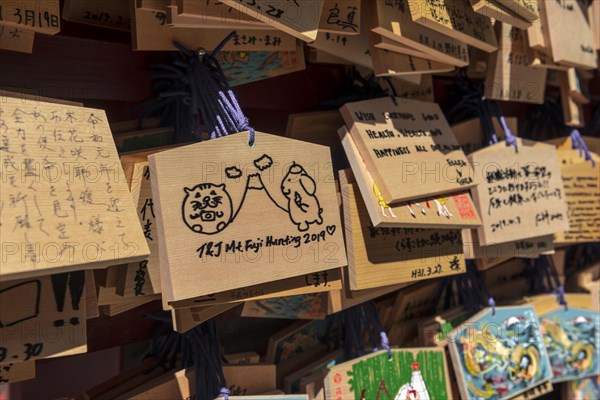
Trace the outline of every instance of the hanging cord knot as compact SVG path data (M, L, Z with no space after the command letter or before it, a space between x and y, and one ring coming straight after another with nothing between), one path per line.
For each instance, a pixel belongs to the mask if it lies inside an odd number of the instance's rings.
M207 132L211 139L243 131L250 131L249 143L254 144L254 131L249 125L249 121L242 111L217 58L218 54L223 48L237 33L233 30L211 53L202 48L193 51L176 42L172 43L180 52L173 54L174 60L170 63L151 66L158 72L152 77L154 90L159 92L158 97L148 101L141 106L140 121L151 115L161 115L161 124L174 126L176 142L181 142L202 139L201 132Z
M230 392L228 388L221 388L219 398L225 400L229 400Z
M490 297L488 301L488 306L492 308L492 316L495 316L496 314L496 303L493 297Z
M564 287L561 285L554 291L556 298L557 302L565 307L565 310L568 310L568 306L567 301L565 295Z
M580 156L584 155L586 161L591 161L593 167L595 167L595 161L593 158L585 141L577 129L573 129L570 134L573 149L579 150L579 154Z

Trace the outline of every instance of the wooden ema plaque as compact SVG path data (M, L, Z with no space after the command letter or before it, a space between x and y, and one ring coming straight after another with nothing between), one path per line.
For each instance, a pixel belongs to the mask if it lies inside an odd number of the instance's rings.
M517 14L519 17L531 22L537 21L539 17L538 1L534 0L493 0L501 6L505 7L509 10ZM494 16L488 15L489 18Z
M104 111L66 105L6 98L0 104L0 217L0 239L3 257L0 261L0 276L3 280L37 276L63 271L100 268L125 262L143 260L149 252L135 212Z
M498 46L496 38L491 22L490 18L479 14L474 11L469 0L419 0L415 1L408 1L411 16L413 21L448 36L464 42L483 51L490 53L496 50Z
M194 18L198 20L212 21L224 24L235 24L244 25L246 24L258 26L265 26L266 24L240 11L237 7L233 7L226 5L219 1L215 0L207 0L199 2L195 0L180 0L176 2L170 2L171 6L166 7L174 7L178 15L176 19L181 17L186 18Z
M131 263L119 268L117 279L117 294L126 297L134 297L161 293L158 248L158 236L150 178L150 170L147 162L138 162L133 165L131 184L131 194L146 242L150 250L150 256L146 259L135 263Z
M450 382L444 349L433 348L416 348L392 349L392 355L390 359L387 351L379 351L342 363L330 368L324 382L326 399L344 400L355 399L450 399Z
M596 376L600 373L600 359L597 352L600 345L600 335L596 332L600 331L600 314L592 302L592 295L579 293L575 294L565 294L568 308L558 303L554 294L537 296L530 299L530 304L534 307L539 318L540 327L549 351L549 355L553 376L552 382L556 383ZM575 353L579 357L572 357ZM568 340L560 340L565 337Z
M63 8L62 18L68 21L89 25L124 31L130 31L131 27L130 10L128 2L117 0L105 0L101 1L89 0L65 0Z
M231 31L226 29L203 29L169 26L167 22L167 12L141 8L135 8L131 11L135 17L132 23L132 42L134 50L163 51L170 51L177 50L173 43L175 39L184 46L191 49L204 48L209 51L213 50L228 36ZM296 40L292 36L280 31L260 29L237 29L237 35L224 46L223 51L296 51Z
M561 0L560 2L556 1L548 1L544 3L544 9L548 24L547 26L552 50L552 57L555 62L584 69L594 69L598 68L595 49L595 45L593 31L586 14L580 3L575 0Z
M0 364L21 362L37 359L70 355L86 352L86 299L83 294L85 289L85 271L76 271L28 279L0 283Z
M529 48L527 44L526 31L516 28L504 23L498 23L496 27L499 39L499 50L490 56L485 86L485 97L491 99L539 104L544 103L547 70L536 68L530 66Z
M342 283L340 269L336 268L328 271L321 271L285 279L268 282L246 287L233 289L223 292L203 296L190 300L185 300L171 303L173 307L180 308L230 303L236 303L288 296L327 292L342 289Z
M316 39L324 3L324 0L304 0L300 1L296 0L291 1L283 0L221 0L223 4L233 7L250 16L273 26L278 29L288 33L306 42L310 42Z
M315 41L307 45L311 47L350 62L369 69L373 69L373 64L369 47L368 38L368 31L362 30L360 34L354 35L344 35L337 33L321 32L320 30Z
M448 347L460 392L461 398L496 398L500 400L517 398L525 400L537 397L552 390L550 361L539 326L537 316L533 307L497 307L494 316L491 309L484 309L461 325L447 336ZM502 383L502 385L490 385L489 380Z
M0 49L30 54L32 53L35 36L35 31L31 30L27 30L19 27L7 26L0 23Z
M347 184L342 187L346 241L348 256L349 285L351 290L358 290L428 279L450 275L464 273L466 269L462 249L462 242L460 230L438 230L411 228L376 228L372 225L362 198L355 184Z
M324 319L327 315L328 306L327 301L328 297L327 293L314 293L308 294L281 297L250 301L244 303L241 315L243 317L276 318L311 320L316 319L320 320Z
M0 385L14 383L34 379L36 376L35 361L31 360L31 361L18 362L14 363L0 364Z
M531 27L532 23L513 11L501 5L489 0L470 0L474 11L486 17L491 18L500 22L505 23L520 29L527 29Z
M391 3L385 0L369 1L369 8L365 11L369 16L373 32L394 41L429 55L431 59L459 67L469 66L469 61L467 47L465 43L418 24L412 21L407 0L399 0Z
M568 206L569 229L565 231L556 233L554 239L557 245L566 245L578 243L595 242L600 241L600 158L595 153L591 153L595 161L595 166L581 158L578 162L568 163L564 159L560 166L564 189L565 200Z
M392 204L397 202L434 196L438 194L463 191L475 185L472 171L463 152L457 142L438 104L398 98L385 97L377 99L345 104L340 110L352 137L385 202Z
M416 73L422 73L429 74L434 73L449 72L454 70L454 66L410 55L403 54L371 47L371 54L373 62L373 68L376 76L380 77L391 76L413 75Z
M361 0L325 0L324 3L318 30L321 32L325 32L348 35L355 35L361 33Z
M542 254L547 254L554 251L553 235L548 235L536 238L525 239L516 241L494 244L487 246L481 246L478 240L476 230L462 229L462 237L465 257L468 259L476 259L483 260L483 265L510 258L537 258Z
M60 32L60 9L59 0L2 0L0 3L0 20L2 24L8 27L16 27L33 31L39 33L50 35L54 35Z
M342 139L342 145L347 156L352 170L339 171L341 184L348 183L357 183L359 188L371 221L374 227L411 227L438 228L442 229L476 227L481 225L481 221L471 198L468 192L454 194L437 198L428 198L390 205L381 200L381 195L376 190L377 188L352 138L345 127L341 127L339 132Z
M166 6L167 20L169 26L180 28L202 28L225 29L235 30L240 29L256 29L273 30L272 27L259 21L238 22L230 19L222 19L212 18L203 15L189 14L180 14L176 5ZM232 7L222 6L229 9Z
M486 246L492 244L509 242L552 234L569 229L569 225L560 168L554 146L539 142L517 139L519 149L518 154L513 146L506 146L506 142L501 142L469 155L469 159L475 169L475 175L481 178L481 183L471 190L474 200L484 224L476 232L481 245Z
M258 132L253 146L248 145L248 133L245 132L149 156L153 196L158 225L161 267L166 273L167 282L163 282L163 292L169 302L173 302L330 269L346 265L337 198L329 149L325 147ZM186 170L182 171L181 162L185 162Z

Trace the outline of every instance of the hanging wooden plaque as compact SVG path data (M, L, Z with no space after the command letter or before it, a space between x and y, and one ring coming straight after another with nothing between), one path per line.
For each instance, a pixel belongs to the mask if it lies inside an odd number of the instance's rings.
M73 106L9 98L5 98L0 105L0 179L0 239L3 257L0 261L0 275L3 280L36 276L63 271L100 268L125 262L142 260L149 254L123 174L104 111Z
M434 73L449 72L454 70L454 66L413 56L380 49L371 46L371 54L373 62L373 68L376 76L393 76L412 75L416 73Z
M226 24L230 23L237 24L267 25L263 22L259 21L251 16L242 12L236 7L228 6L217 0L205 0L201 1L193 0L179 0L175 6L177 12L181 17L207 21L210 20ZM174 6L173 1L170 6Z
M553 235L548 235L537 238L533 238L516 241L494 244L487 246L481 246L478 239L476 230L462 229L462 235L465 257L468 259L481 259L484 264L490 263L509 258L537 258L542 254L548 254L554 251Z
M221 0L223 4L233 7L250 16L275 27L306 42L310 42L316 39L318 29L321 15L323 8L324 0L304 0L300 1L274 0Z
M498 46L496 38L491 22L490 18L476 13L472 8L469 0L419 0L408 2L409 7L412 20L424 26L448 36L464 42L472 46L489 53L495 51Z
M538 2L535 0L494 0L494 1L507 8L521 17L531 22L537 21L539 19L539 15Z
M457 378L461 398L487 398L493 396L499 400L512 399L523 393L525 398L534 398L552 390L551 379L552 373L548 356L539 327L536 313L532 307L497 307L493 316L491 309L485 309L468 320L447 336L449 351ZM502 383L502 385L490 385L489 381Z
M5 26L0 21L0 49L18 52L31 54L33 50L33 46L35 37L35 31L12 26Z
M498 4L490 0L470 0L474 11L484 16L510 25L520 29L527 29L532 26L531 22L523 18L518 14L500 4Z
M134 50L160 51L167 51L178 50L173 44L175 40L184 46L191 49L203 48L212 52L232 31L225 29L201 29L169 26L167 22L167 12L140 8L133 9L135 17L132 32L132 42ZM240 29L236 30L237 35L223 47L223 51L294 51L296 47L296 40L290 35L276 30L254 29Z
M581 158L579 162L573 163L562 162L560 166L564 189L565 200L568 206L569 230L555 233L555 242L559 245L565 245L589 242L600 242L600 158L595 153L591 153L595 161L595 166Z
M22 28L49 35L54 35L60 32L60 9L59 0L0 0L0 19L3 25Z
M100 2L92 0L65 0L63 7L62 18L68 21L83 24L124 31L130 31L131 27L130 14L130 10L128 2L117 0L104 0Z
M548 24L548 32L552 49L551 54L555 62L584 69L594 69L598 68L593 31L586 13L582 5L575 0L563 0L559 1L546 1L544 4L545 13Z
M6 384L10 384L27 380L35 379L36 375L36 368L34 359L33 360L20 362L0 364L0 385Z
M444 350L437 348L404 348L402 349L392 349L392 355L390 359L387 351L379 351L342 363L330 368L325 380L325 394L327 399L375 399L379 398L400 399L450 399L450 382Z
M155 154L149 157L153 196L158 225L161 267L166 272L167 282L163 286L163 292L169 302L182 300L343 266L346 262L329 148L257 132L254 146L249 146L247 132ZM186 169L179 167L185 161Z
M447 229L454 228L476 227L481 225L481 221L471 198L468 192L459 193L437 198L426 198L413 201L391 204L385 204L376 190L377 188L352 138L345 127L341 127L340 133L344 150L348 158L352 170L339 171L341 184L348 183L357 183L359 188L371 221L374 227L414 227Z
M540 104L544 103L547 71L531 67L525 31L504 23L498 23L495 29L498 34L499 50L491 55L488 64L488 71L485 86L485 97L490 99Z
M355 184L347 184L342 187L346 241L348 256L349 285L351 290L358 290L428 279L462 273L466 270L462 248L461 230L440 230L409 228L376 228L372 225L363 200Z
M434 196L438 194L463 191L475 185L472 171L438 104L405 99L386 97L377 99L345 104L340 110L352 137L367 168L381 192L383 200L389 204L404 201Z
M548 350L553 377L552 382L556 383L600 375L600 359L597 352L600 347L600 315L592 303L592 296L588 294L566 294L565 298L569 307L565 307L557 302L555 294L532 297L530 304L535 308L544 339L544 343Z
M434 60L460 67L469 65L468 51L465 43L413 22L410 16L408 0L400 0L392 2L384 0L378 0L369 3L368 13L373 32L404 45L408 46L427 54Z
M552 234L569 229L567 206L564 197L564 189L555 147L547 144L517 138L518 152L511 146L507 146L504 141L468 155L475 169L475 175L481 178L481 183L471 190L474 201L479 211L483 224L477 231L480 244L485 246Z
M361 33L361 0L325 0L324 3L318 30L321 32L325 32L348 35L355 35Z
M340 274L340 269L336 268L328 271L321 271L313 273L280 280L272 281L247 287L239 288L223 292L198 297L194 299L172 302L173 307L178 308L229 303L235 303L290 296L327 292L334 290L340 290L342 287L342 282Z
M327 293L314 293L307 294L274 298L245 302L243 307L241 317L271 318L298 319L310 320L311 319L324 319L327 315L327 311L328 307L327 302Z
M308 44L308 46L335 56L352 63L367 68L372 69L373 65L367 37L368 33L365 29L360 34L354 35L344 35L335 33L321 32L317 35L316 40Z
M131 189L131 193L133 201L136 206L136 212L143 230L144 236L150 250L150 255L147 259L134 263L130 263L120 268L117 277L117 293L122 296L127 297L134 297L161 293L158 248L158 241L155 212L150 181L150 174L149 167L147 162L139 162L134 164L132 174Z
M87 351L85 314L86 306L84 293L85 283L85 271L75 271L36 278L0 283L0 350L0 363L18 362L83 353Z

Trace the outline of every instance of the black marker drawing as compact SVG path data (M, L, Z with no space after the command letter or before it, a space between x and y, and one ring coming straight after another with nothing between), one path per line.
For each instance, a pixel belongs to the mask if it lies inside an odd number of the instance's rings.
M316 184L303 167L295 162L290 166L280 185L281 193L287 200L287 204L280 204L269 192L263 183L260 173L270 168L273 164L273 159L265 154L254 161L254 166L261 172L248 174L245 189L236 211L225 184L201 183L191 188L183 187L185 194L182 206L182 218L187 227L196 233L211 235L221 232L234 221L244 203L248 190L262 190L276 206L289 215L290 219L299 231L307 231L311 224L321 225L324 221L321 215L323 211L315 194L316 190ZM230 179L239 179L244 173L235 166L230 166L225 168L225 175Z
M309 225L314 223L318 225L322 225L323 221L321 214L323 210L320 206L318 199L315 195L316 187L316 183L299 164L294 163L290 167L282 182L281 187L282 193L288 198L288 210L291 220L297 227L299 231L305 231L309 229Z
M202 183L190 188L184 188L186 195L183 202L183 214L184 220L187 226L196 233L209 234L214 234L222 231L232 220L233 208L231 198L226 190L226 184L217 185L210 183Z
M2 313L0 313L0 328L9 327L20 323L30 319L35 318L39 315L39 309L41 293L41 282L38 280L31 280L14 285L0 291L0 305L14 305L16 298L22 303L23 307L17 307L11 306L2 308Z
M58 313L59 312L63 312L65 303L67 286L68 284L71 300L71 305L73 310L79 310L80 301L85 287L85 271L77 271L51 275L51 280ZM57 327L64 326L65 322L63 318L62 319L54 321L54 326ZM80 322L78 317L74 317L69 320L70 325L78 325Z

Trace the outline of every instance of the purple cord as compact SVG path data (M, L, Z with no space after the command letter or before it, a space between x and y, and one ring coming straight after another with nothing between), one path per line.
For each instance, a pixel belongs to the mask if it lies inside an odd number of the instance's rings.
M381 343L381 347L382 349L387 351L388 353L388 359L391 360L392 358L392 351L390 346L389 339L385 331L381 331L380 333Z
M507 146L511 146L512 145L514 147L516 152L518 152L518 145L516 136L514 136L512 132L508 126L504 117L504 116L501 115L498 117L504 132L505 140Z
M580 157L583 153L586 161L591 161L593 167L595 167L595 161L592 156L583 138L580 133L577 129L573 129L570 134L571 139L572 143L572 148L579 150Z
M488 301L488 306L492 308L492 316L495 316L496 314L496 303L493 297L490 297Z
M555 293L557 302L561 305L564 305L566 311L567 309L568 311L568 305L565 296L564 288L563 286L559 286L556 290Z

